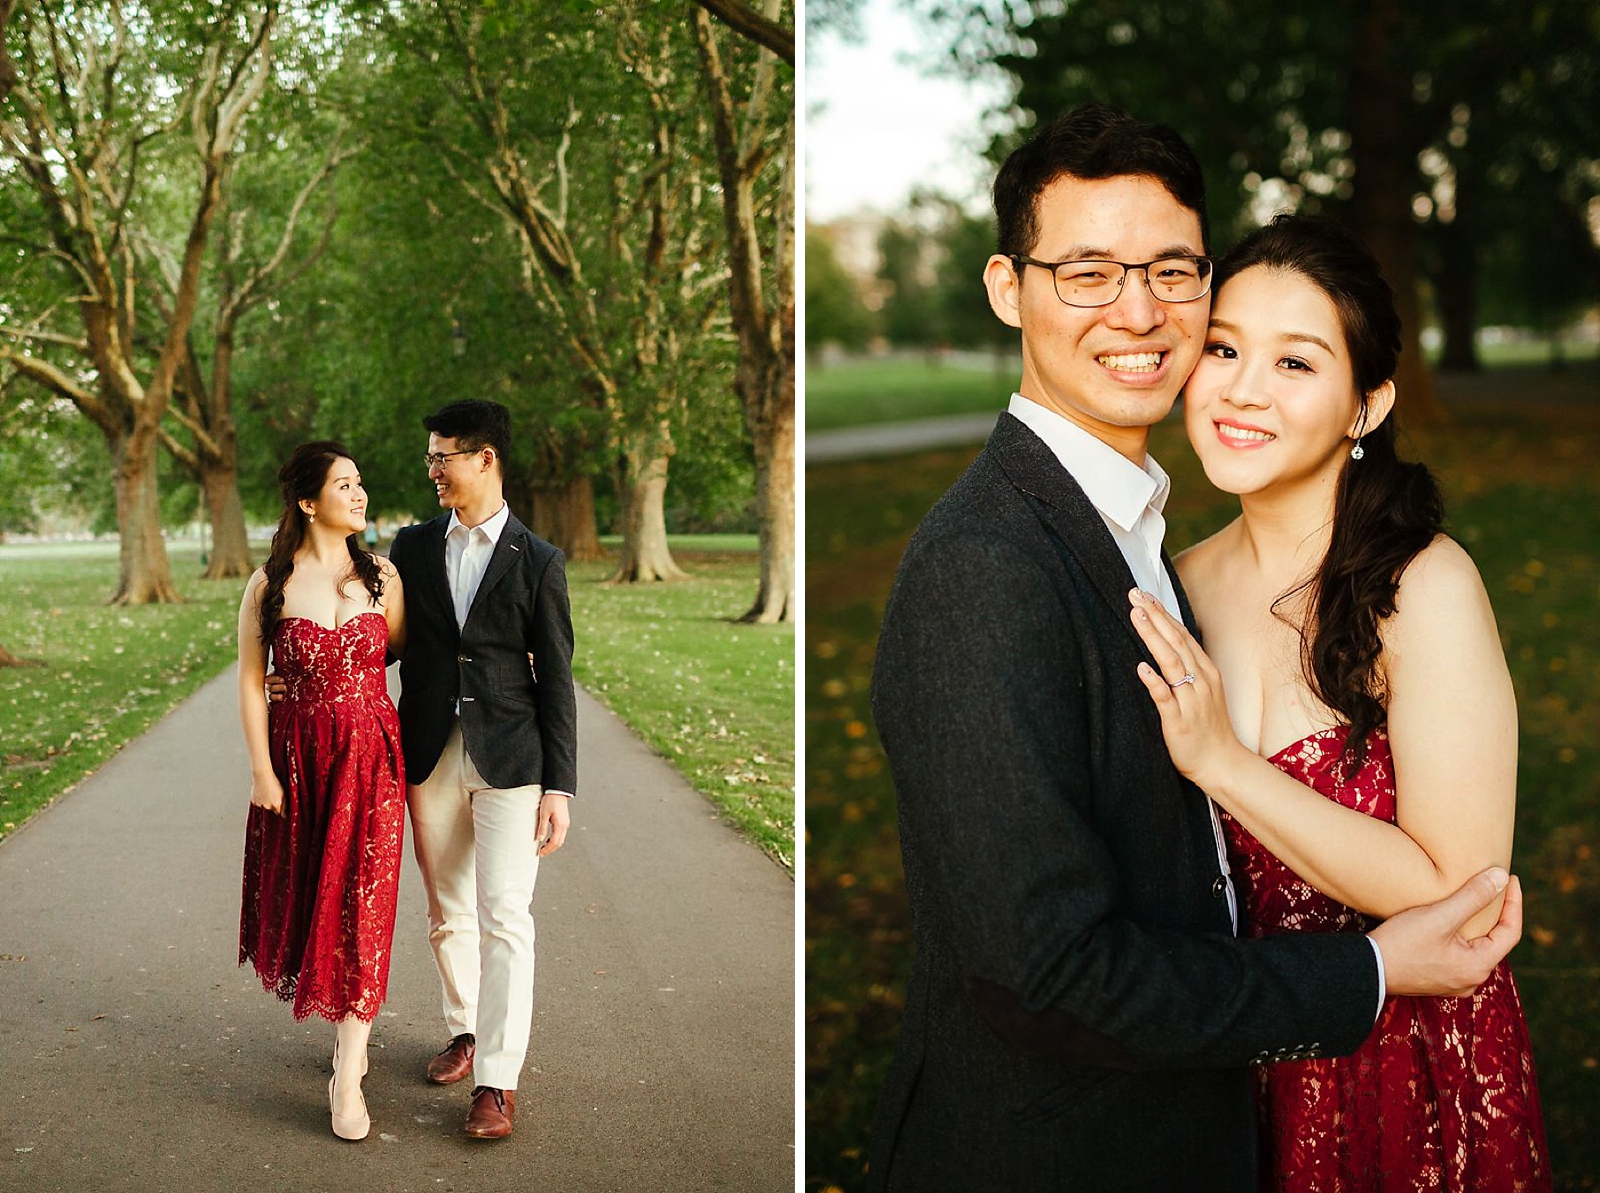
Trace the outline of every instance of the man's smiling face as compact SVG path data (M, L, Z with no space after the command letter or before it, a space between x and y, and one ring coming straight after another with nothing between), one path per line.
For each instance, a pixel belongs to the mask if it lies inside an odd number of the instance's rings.
M1128 273L1116 302L1091 309L1061 303L1048 270L992 256L986 272L992 307L1003 321L1022 330L1022 395L1066 417L1134 460L1143 461L1149 427L1166 416L1200 355L1209 314L1209 296L1185 303L1165 303L1151 296L1143 271ZM1204 253L1199 217L1152 177L1127 175L1092 181L1065 175L1044 188L1037 201L1038 240L1027 255L1046 261L1097 259L1137 263L1174 255L1198 256Z

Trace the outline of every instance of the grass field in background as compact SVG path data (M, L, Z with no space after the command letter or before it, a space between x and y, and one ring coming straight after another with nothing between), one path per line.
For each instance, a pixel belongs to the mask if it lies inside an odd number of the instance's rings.
M571 567L578 679L624 718L758 845L792 869L794 824L793 627L745 627L728 623L754 600L758 565L753 536L688 536L671 542L693 579L673 585L609 586L599 582L609 571L603 562ZM116 543L0 544L0 644L45 666L0 669L0 839L103 762L235 659L235 628L242 581L199 581L197 549L192 543L168 546L184 604L118 608L103 603L115 587L118 566ZM243 799L246 774L237 781Z
M805 382L805 427L812 431L952 415L999 412L1018 382L1020 364L1014 352L996 360L974 354L944 357L902 355L882 358L853 358L828 366L808 361ZM1548 346L1539 342L1487 346L1480 351L1488 373L1506 369L1533 373L1543 381L1549 356ZM1568 377L1594 376L1600 345L1576 345L1568 355Z
M1517 691L1521 729L1515 869L1526 888L1526 930L1512 961L1529 1020L1559 1190L1600 1189L1600 975L1600 604L1600 404L1543 408L1476 401L1458 408L1448 429L1413 437L1411 454L1433 464L1446 488L1452 531L1474 555L1492 599ZM807 468L806 793L806 1189L859 1190L873 1105L887 1069L913 950L895 826L895 796L870 717L868 693L879 619L899 557L915 524L971 459L974 449ZM1234 501L1210 489L1174 421L1155 429L1152 450L1174 477L1167 542L1177 551L1234 517Z
M755 601L759 566L752 536L743 551L692 550L691 542L717 541L718 535L672 540L674 557L692 579L668 584L610 586L602 583L615 566L604 562L568 565L576 637L575 674L584 687L629 723L655 751L672 761L686 778L751 839L793 873L795 824L794 625L752 626L733 622Z

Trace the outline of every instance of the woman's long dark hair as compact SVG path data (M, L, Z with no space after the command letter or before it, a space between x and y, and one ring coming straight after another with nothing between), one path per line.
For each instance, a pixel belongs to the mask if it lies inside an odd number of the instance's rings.
M308 519L297 503L303 500L315 500L320 494L334 463L339 459L354 459L345 447L336 441L313 441L298 446L278 472L278 479L284 508L272 540L268 560L264 566L265 582L259 606L261 640L270 643L274 626L281 615L286 584L292 572L296 553L305 541ZM381 598L383 583L377 561L361 547L358 534L351 533L346 540L354 575L360 579L374 603ZM347 580L341 580L341 593Z
M1437 483L1426 466L1398 458L1394 417L1361 434L1362 458L1345 458L1338 481L1329 546L1313 578L1279 597L1272 608L1305 591L1309 616L1300 628L1304 672L1313 694L1350 724L1344 763L1353 769L1364 761L1368 733L1387 723L1387 694L1379 665L1382 649L1381 626L1395 611L1397 590L1403 570L1442 530L1444 511ZM1361 241L1339 225L1325 219L1285 214L1243 239L1218 264L1215 288L1256 265L1300 276L1317 286L1335 306L1353 367L1354 383L1365 414L1367 397L1395 375L1400 351L1400 323L1391 291L1375 258Z

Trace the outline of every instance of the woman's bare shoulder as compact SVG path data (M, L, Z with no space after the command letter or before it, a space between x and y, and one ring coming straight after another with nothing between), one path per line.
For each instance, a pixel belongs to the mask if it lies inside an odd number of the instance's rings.
M1439 534L1413 558L1402 572L1396 594L1396 618L1404 617L1408 610L1430 616L1446 613L1472 611L1487 604L1487 592L1475 563L1463 547L1448 536Z
M1174 565L1185 588L1192 595L1197 591L1205 589L1218 574L1226 569L1226 561L1237 538L1238 519L1216 533L1182 551L1174 560Z

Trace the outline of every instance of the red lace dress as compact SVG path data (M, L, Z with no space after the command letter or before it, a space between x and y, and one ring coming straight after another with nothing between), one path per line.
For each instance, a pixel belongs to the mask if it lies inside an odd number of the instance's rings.
M272 645L274 669L287 681L287 698L269 707L269 745L273 768L284 789L283 815L250 806L245 842L239 961L252 961L264 987L292 1005L296 1020L317 1014L334 1021L350 1015L373 1021L385 997L397 900L405 802L398 715L387 694L384 665L388 634L383 614L369 610L332 629L302 617L282 618L275 627Z
M1389 997L1368 1040L1351 1056L1261 1065L1257 1070L1263 1190L1353 1193L1521 1193L1551 1189L1551 1175L1528 1033L1519 997L1507 964L1502 962L1472 998ZM1230 816L1222 814L1223 826L1250 937L1294 931L1369 931L1376 921L1324 895L1297 876ZM1341 726L1313 734L1270 759L1280 770L1340 804L1393 823L1396 813L1393 761L1386 734L1373 732L1364 764L1342 782L1338 762L1348 730Z

